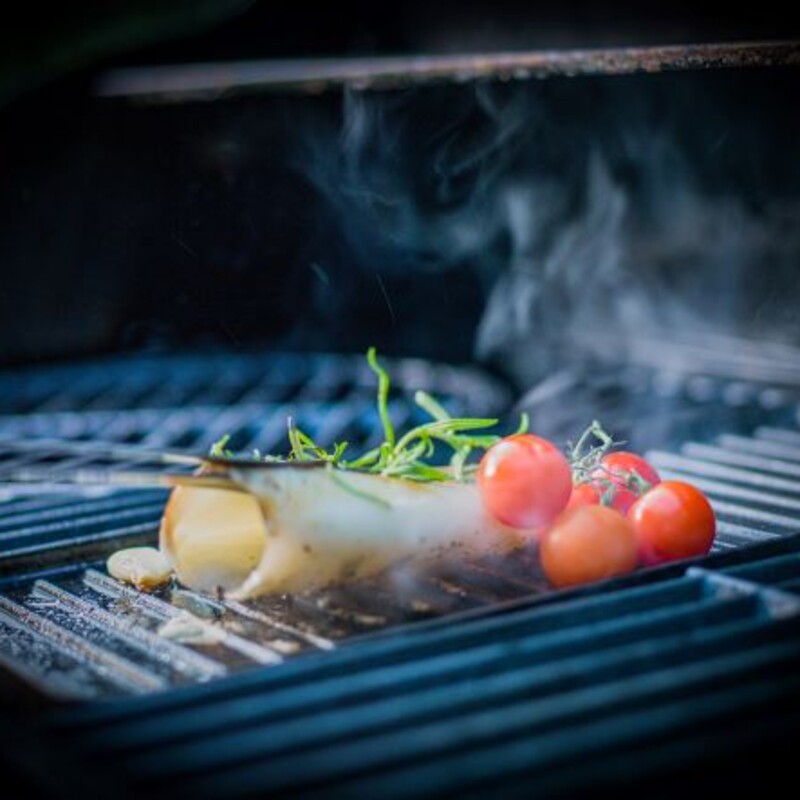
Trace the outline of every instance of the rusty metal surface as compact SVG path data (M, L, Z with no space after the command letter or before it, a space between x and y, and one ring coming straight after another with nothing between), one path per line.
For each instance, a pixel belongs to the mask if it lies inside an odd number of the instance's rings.
M180 102L188 100L212 100L241 93L262 90L276 90L315 93L343 86L359 89L386 89L438 82L463 82L478 79L515 80L561 76L612 75L742 67L800 66L800 41L774 41L695 44L618 48L451 55L337 59L333 58L206 63L115 69L103 75L95 88L98 96L132 98L154 102Z

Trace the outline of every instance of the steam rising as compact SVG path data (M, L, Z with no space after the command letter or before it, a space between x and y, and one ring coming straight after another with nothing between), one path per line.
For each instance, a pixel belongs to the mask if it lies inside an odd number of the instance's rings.
M797 313L784 301L800 259L799 204L786 189L798 189L798 170L792 162L782 174L774 165L782 142L770 140L771 132L744 126L723 114L742 105L734 85L713 100L701 78L680 77L672 85L647 76L642 81L490 84L413 93L345 93L340 128L316 129L301 142L301 167L326 199L352 265L387 277L435 273L444 281L461 269L473 272L483 289L486 304L474 332L473 357L494 365L526 387L569 360L591 357L622 365L640 338L699 340L715 331L787 339L797 331Z

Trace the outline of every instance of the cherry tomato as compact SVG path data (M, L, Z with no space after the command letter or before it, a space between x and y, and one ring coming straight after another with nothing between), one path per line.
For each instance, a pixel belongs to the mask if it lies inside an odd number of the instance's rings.
M677 481L663 481L641 497L630 509L629 516L636 532L640 560L645 564L650 565L706 554L712 546L716 530L716 522L714 512L708 500L700 490L689 484Z
M600 504L602 492L602 487L599 487L592 483L586 482L574 485L567 506L567 510L584 505L596 505Z
M555 445L545 439L529 434L517 434L505 438L486 451L479 465L477 479L483 502L489 513L498 521L514 528L531 529L546 525L553 521L566 506L572 490L571 468L566 458Z
M593 482L602 498L608 488L608 483L613 484L613 490L610 494L610 505L624 514L647 489L660 483L660 477L657 471L643 458L631 452L617 451L608 454L601 459L600 465L592 474Z
M539 552L542 566L550 582L557 587L575 586L631 572L637 566L637 547L634 529L630 521L614 509L598 505L582 505L565 512L541 537Z

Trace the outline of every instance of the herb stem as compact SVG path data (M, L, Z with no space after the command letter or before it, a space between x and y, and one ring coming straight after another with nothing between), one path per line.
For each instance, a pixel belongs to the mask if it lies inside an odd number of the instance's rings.
M454 418L440 402L425 391L415 392L414 401L431 419L412 428L398 438L389 414L390 376L378 361L376 349L370 346L366 356L369 367L378 376L377 409L383 431L384 442L351 460L344 460L347 441L336 443L329 449L317 444L312 437L299 428L291 416L287 420L289 456L261 456L256 452L256 458L274 462L327 462L332 479L344 489L374 502L384 501L360 490L339 477L343 472L358 472L395 477L421 482L461 481L475 473L476 465L467 461L474 452L486 450L500 440L500 435L474 432L497 425L497 419ZM427 462L437 454L437 442L452 450L449 467L437 467ZM218 457L233 456L225 447L229 437L225 436L212 447L211 454ZM518 433L527 431L528 416L522 413ZM580 446L589 440L588 430L581 439Z
M414 400L416 404L425 411L433 418L438 421L443 421L451 419L451 415L445 410L441 404L425 391L419 390L415 392Z
M390 379L388 374L378 362L375 347L369 347L367 354L367 360L370 367L376 374L379 382L378 389L378 410L384 432L385 442L388 446L388 449L393 449L395 444L395 431L388 412L388 400L390 385Z
M330 474L331 478L335 484L345 491L359 498L379 505L387 509L391 508L391 504L382 498L374 494L367 492L355 487L342 477L340 472L334 468L330 468Z

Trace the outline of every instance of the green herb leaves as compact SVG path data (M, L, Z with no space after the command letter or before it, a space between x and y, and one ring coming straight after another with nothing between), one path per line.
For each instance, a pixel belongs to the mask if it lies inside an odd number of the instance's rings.
M415 404L431 417L430 421L414 427L398 438L389 414L390 376L378 361L376 348L370 347L366 356L368 364L378 378L377 397L377 411L382 426L384 441L351 461L343 458L349 442L336 443L330 451L315 443L312 438L297 427L293 419L288 420L289 457L285 459L268 455L265 460L295 462L322 461L339 470L357 471L423 482L446 481L462 481L473 475L478 465L468 463L475 451L482 452L500 440L501 436L483 431L498 424L498 419L464 418L453 418L439 402L424 391L416 391L414 398ZM453 450L448 467L435 466L429 463L436 453L438 445ZM225 448L229 437L225 436L212 446L211 456L226 457L231 455ZM527 432L528 416L523 413L517 433Z
M233 456L233 454L230 450L226 449L226 446L231 437L230 434L225 434L217 441L213 443L209 451L209 455L216 458L229 458Z

